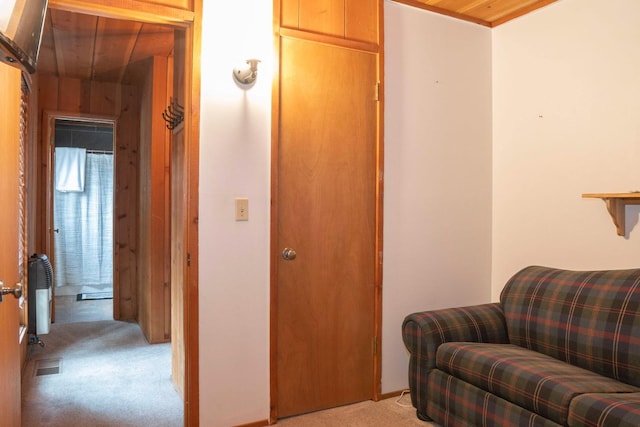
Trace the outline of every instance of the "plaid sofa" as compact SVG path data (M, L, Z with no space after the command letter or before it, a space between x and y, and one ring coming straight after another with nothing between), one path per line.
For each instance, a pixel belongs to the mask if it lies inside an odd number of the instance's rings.
M410 354L409 375L411 397L419 418L434 421L443 426L593 426L640 427L640 269L595 271L570 271L531 265L515 274L506 284L497 303L413 313L406 317L402 326L403 340Z

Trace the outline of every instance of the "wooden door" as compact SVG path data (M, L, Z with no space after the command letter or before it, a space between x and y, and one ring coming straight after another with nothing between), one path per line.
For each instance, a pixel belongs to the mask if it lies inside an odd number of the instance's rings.
M377 81L376 54L302 40L283 38L280 46L281 62L277 159L277 238L278 252L290 247L297 253L294 260L285 260L281 255L277 263L276 316L277 418L370 399L374 392L374 293L376 218L376 154L377 150L375 86Z
M21 250L18 231L19 205L19 174L20 156L19 152L21 85L21 76L20 71L0 63L0 92L3 98L0 104L0 201L2 205L0 212L0 278L6 287L13 288L20 279L18 264L18 255ZM18 300L12 296L5 296L0 304L0 415L2 425L13 426L21 426L21 393L19 335L20 326Z

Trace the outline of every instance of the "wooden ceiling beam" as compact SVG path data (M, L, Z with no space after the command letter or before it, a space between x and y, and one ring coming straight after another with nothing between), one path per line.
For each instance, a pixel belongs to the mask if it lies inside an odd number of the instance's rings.
M90 14L107 18L132 20L146 23L165 24L169 24L176 26L186 27L190 23L194 21L195 15L193 11L179 9L138 0L49 0L48 4L51 9L55 9L78 13Z

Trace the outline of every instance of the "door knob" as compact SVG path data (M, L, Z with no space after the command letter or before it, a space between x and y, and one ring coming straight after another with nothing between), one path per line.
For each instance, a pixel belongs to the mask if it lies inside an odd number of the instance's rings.
M286 260L290 261L295 259L297 255L295 250L291 248L284 248L282 252L282 257Z
M17 284L15 288L5 288L3 283L4 282L0 281L0 302L4 301L3 300L4 295L12 295L17 299L19 299L22 295L22 286L21 284Z

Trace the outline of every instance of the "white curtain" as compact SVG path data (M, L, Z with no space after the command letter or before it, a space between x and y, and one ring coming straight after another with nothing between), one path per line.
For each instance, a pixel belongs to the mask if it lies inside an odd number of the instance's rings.
M86 160L85 188L83 192L66 192L54 191L54 227L58 232L54 233L55 265L54 273L56 286L72 285L77 286L99 286L112 285L113 279L113 155L92 153L88 152Z

